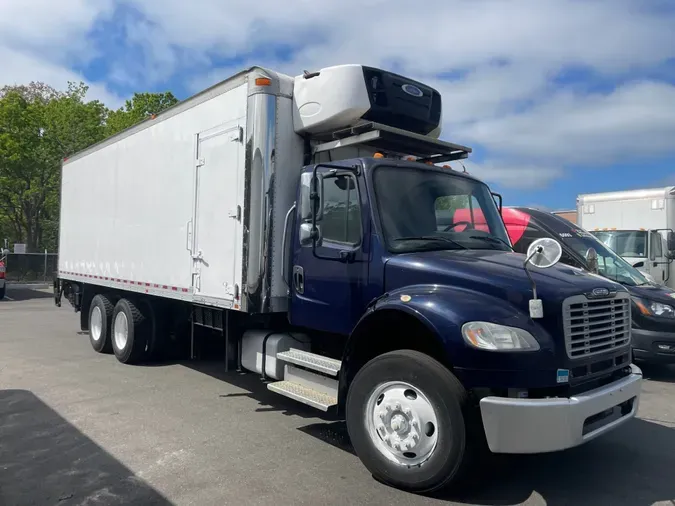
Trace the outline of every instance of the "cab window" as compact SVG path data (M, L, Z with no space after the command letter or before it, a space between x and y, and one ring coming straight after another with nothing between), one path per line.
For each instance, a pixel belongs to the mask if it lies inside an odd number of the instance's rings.
M654 260L663 256L663 253L661 235L657 232L651 232L651 250L650 259Z

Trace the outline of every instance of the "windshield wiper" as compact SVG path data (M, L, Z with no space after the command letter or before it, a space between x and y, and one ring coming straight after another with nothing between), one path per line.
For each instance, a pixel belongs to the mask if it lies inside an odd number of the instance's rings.
M481 240L489 242L502 244L506 245L509 249L509 250L513 250L512 246L502 239L496 236L479 236L471 235L473 236L469 236L469 238L474 239Z
M416 240L433 240L447 242L457 246L463 249L469 249L468 247L452 239L446 237L440 236L426 235L419 236L403 237L394 239L395 241Z

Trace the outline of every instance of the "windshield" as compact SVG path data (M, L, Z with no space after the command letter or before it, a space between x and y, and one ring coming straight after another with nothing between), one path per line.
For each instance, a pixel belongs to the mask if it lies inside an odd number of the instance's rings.
M599 240L618 255L622 257L635 258L645 258L647 250L647 231L624 231L596 231L592 232Z
M404 252L447 249L494 249L511 251L509 239L493 198L487 186L477 181L445 172L407 167L379 166L374 173L374 188L386 243L391 252Z
M589 233L577 228L572 228L571 233L565 234L560 234L560 238L563 243L572 249L583 258L586 259L586 254L590 248L594 248L598 256L598 269L600 274L625 285L634 286L648 284L647 279L635 268L629 264L613 251Z

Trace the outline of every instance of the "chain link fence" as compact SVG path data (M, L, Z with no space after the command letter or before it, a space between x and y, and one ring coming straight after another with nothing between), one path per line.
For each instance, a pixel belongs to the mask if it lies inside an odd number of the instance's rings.
M8 282L29 283L52 283L57 269L58 254L45 252L46 253L8 253L3 260L5 264L6 272L6 279Z

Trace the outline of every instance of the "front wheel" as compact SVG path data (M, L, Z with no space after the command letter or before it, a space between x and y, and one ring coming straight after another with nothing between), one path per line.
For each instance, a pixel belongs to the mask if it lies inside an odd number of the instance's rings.
M355 451L363 463L376 479L395 487L415 492L432 492L449 486L464 468L468 444L463 409L466 399L466 392L455 376L439 362L427 355L413 350L398 350L374 358L358 372L349 389L346 405L346 419L349 435Z

